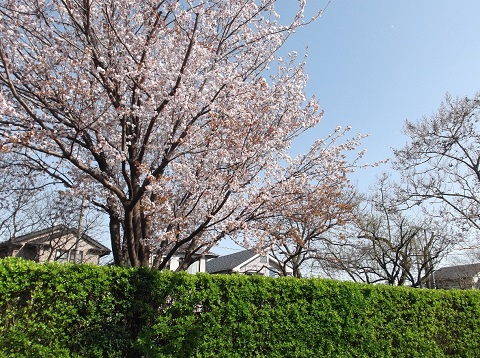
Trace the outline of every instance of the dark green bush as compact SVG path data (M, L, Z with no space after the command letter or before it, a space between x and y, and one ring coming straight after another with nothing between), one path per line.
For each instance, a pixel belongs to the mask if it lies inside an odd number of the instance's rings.
M480 357L480 291L439 291L364 285L316 279L270 278L255 276L190 275L185 273L158 272L150 270L63 264L41 264L13 259L0 260L0 357L268 357Z

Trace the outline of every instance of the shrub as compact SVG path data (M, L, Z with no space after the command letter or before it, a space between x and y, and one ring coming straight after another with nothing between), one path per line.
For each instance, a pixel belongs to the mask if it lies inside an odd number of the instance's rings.
M440 291L365 285L321 279L270 278L257 276L173 273L139 269L63 264L41 264L15 259L0 260L0 356L83 357L367 357L480 357L480 293L476 291Z

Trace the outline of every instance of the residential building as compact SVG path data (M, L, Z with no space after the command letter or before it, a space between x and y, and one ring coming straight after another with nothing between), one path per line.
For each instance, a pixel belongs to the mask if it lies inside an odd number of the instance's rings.
M250 275L255 274L274 277L278 276L278 273L281 272L280 265L277 260L269 255L264 255L251 250L243 250L233 254L217 257L206 262L206 272L214 274L226 274L237 273Z
M193 255L193 258L197 260L191 264L187 269L187 273L195 274L199 272L207 272L206 270L207 260L213 259L218 257L218 255L208 252L201 255ZM173 254L170 260L167 265L166 269L173 271L176 271L183 261L185 256L185 251L181 248L174 254ZM152 263L154 259L152 256Z
M460 265L440 268L433 273L434 280L436 288L445 289L457 288L458 289L467 289L480 288L480 263Z
M96 240L85 234L78 235L78 231L63 225L58 225L53 227L32 232L28 234L16 237L0 243L0 258L12 256L42 262L56 261L60 262L85 263L98 264L101 257L110 254L110 250Z

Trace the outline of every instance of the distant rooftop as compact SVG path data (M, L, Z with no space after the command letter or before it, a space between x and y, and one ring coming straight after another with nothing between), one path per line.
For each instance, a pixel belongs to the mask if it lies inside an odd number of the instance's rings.
M445 267L441 268L434 273L435 277L435 280L455 280L469 278L476 276L480 273L480 263L476 263L472 264L460 265Z

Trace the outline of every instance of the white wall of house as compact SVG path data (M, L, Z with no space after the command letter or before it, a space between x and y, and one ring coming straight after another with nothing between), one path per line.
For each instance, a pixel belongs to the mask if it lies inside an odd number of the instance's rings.
M256 255L250 259L250 260L235 268L231 271L246 274L256 274L275 277L280 270L279 269L278 264L275 259L269 256Z
M243 265L234 269L235 272L246 273L255 273L265 275L269 275L267 274L268 260L268 256L254 256L252 259Z
M206 260L204 256L197 261L193 263L188 267L187 272L194 274L198 272L206 272ZM173 256L170 260L169 268L172 272L173 271L177 270L181 263L181 259L183 258L183 255L175 255L177 256Z
M174 256L170 259L169 268L172 271L178 270L177 269L180 265L180 256Z
M281 271L278 263L275 259L270 256L266 256L256 255L246 262L241 265L236 267L231 271L246 274L256 274L275 277L279 274L276 274ZM287 268L287 271L291 274L293 271Z

